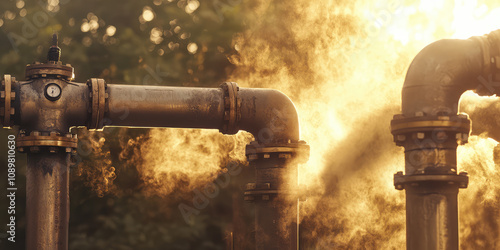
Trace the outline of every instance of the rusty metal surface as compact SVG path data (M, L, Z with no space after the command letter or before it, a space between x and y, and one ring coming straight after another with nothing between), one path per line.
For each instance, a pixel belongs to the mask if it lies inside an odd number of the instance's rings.
M220 131L225 134L236 134L238 131L238 123L241 118L240 107L241 109L241 100L238 94L239 88L237 84L233 82L226 82L220 86L224 92L224 122L222 127Z
M103 79L92 78L87 83L89 87L90 107L89 107L91 119L87 126L90 129L102 129L104 125L104 114L108 111L107 106L108 93L106 92L107 86Z
M470 122L467 116L458 114L458 103L461 96L466 90L473 90L482 95L498 94L498 89L491 89L482 85L481 78L497 81L500 77L500 65L495 62L500 56L500 29L482 37L475 37L466 40L450 39L437 41L427 46L416 56L408 70L402 93L402 114L394 116L391 125L396 145L405 147L405 175L399 171L394 177L395 189L406 189L407 250L422 249L435 250L439 249L458 250L458 219L457 196L459 188L467 188L468 178L466 173L457 174L457 148L459 144L467 143L470 130Z
M66 152L74 152L77 148L78 140L76 135L68 134L62 136L57 133L46 133L42 134L37 131L33 131L29 136L25 136L22 132L17 138L16 144L20 152L23 152L29 150L33 147L38 147L36 148L45 147L51 147L49 148L56 147L64 148Z
M51 77L56 77L62 78L69 81L73 80L74 76L74 68L69 65L63 65L59 63L52 63L50 62L42 64L43 63L36 63L31 65L27 65L25 75L27 80L41 78Z
M26 189L27 193L26 214L27 225L26 230L26 237L27 249L33 250L37 249L50 250L65 250L69 247L67 242L68 236L69 208L69 176L68 165L70 155L64 152L52 154L48 154L28 153L28 160L26 176Z
M256 212L256 249L297 249L297 219L298 213L297 176L297 156L309 150L308 146L299 140L299 127L297 113L291 100L280 91L265 89L240 89L236 83L225 83L219 88L201 88L113 85L107 85L103 79L91 79L85 84L73 82L73 67L59 63L60 49L57 45L57 35L54 40L48 56L50 62L28 65L26 69L27 81L15 85L16 91L10 91L11 79L8 75L3 88L4 99L1 103L0 110L12 110L10 97L16 98L16 108L15 125L19 125L22 131L17 142L19 151L28 153L27 188L27 233L28 249L67 249L68 220L69 216L68 169L70 158L76 147L77 139L66 132L73 126L86 126L90 129L100 129L107 126L148 127L171 127L217 129L228 134L234 134L240 129L252 133L257 143L252 145L254 151L248 155L255 167L256 187L266 186L268 190L248 190L250 196L259 196L261 200L255 200ZM56 96L47 93L49 86L61 93ZM3 119L4 126L12 122L7 114ZM294 173L289 180L290 173Z

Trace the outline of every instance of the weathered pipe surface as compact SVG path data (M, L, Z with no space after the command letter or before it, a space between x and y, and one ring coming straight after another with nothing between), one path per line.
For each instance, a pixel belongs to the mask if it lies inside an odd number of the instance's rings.
M27 203L26 217L28 225L27 228L27 249L50 250L66 250L68 247L67 243L68 235L69 211L69 173L68 168L70 157L68 153L59 152L61 153L28 153L27 160L27 187L26 191Z
M220 129L224 122L224 99L223 90L219 88L158 87L152 86L117 85L109 84L109 112L106 116L104 124L108 126L151 127L168 127L191 128ZM244 130L253 134L257 141L265 143L291 140L296 142L299 138L299 124L296 110L290 99L282 93L277 90L240 88L238 94L241 99L241 119L238 124L240 130Z
M404 119L423 118L429 117L428 121L440 117L454 120L457 116L459 99L466 90L474 90L483 95L492 95L500 91L496 89L492 89L485 86L484 79L497 79L499 75L494 63L495 59L500 55L500 31L495 31L484 37L477 37L465 40L456 40L448 39L435 42L423 49L415 58L409 68L402 92L402 111ZM407 246L408 250L427 249L432 250L443 249L458 250L458 226L457 197L459 184L446 182L423 182L418 184L406 186ZM446 132L437 127L432 131L423 131L417 134L407 134L402 144L405 148L405 171L407 176L428 177L434 174L457 175L456 154L457 142L450 126Z
M298 249L298 202L298 198L291 193L297 189L297 172L298 166L292 163L288 163L283 159L274 159L260 159L252 162L251 165L255 167L256 183L258 185L269 183L272 189L282 193L275 196L270 196L268 200L255 199L255 229L256 249L277 250L281 250Z

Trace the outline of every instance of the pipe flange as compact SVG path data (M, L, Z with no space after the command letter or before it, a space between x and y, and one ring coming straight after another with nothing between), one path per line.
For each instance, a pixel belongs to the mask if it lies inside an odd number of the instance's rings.
M64 65L60 62L49 62L45 63L35 62L34 64L30 64L26 66L26 70L25 75L27 80L33 79L51 77L61 78L70 81L74 79L74 68L70 64Z
M25 133L20 133L17 138L16 145L19 152L24 152L29 151L33 153L38 153L44 149L49 151L50 153L54 153L59 152L60 149L64 149L65 152L75 154L77 148L78 142L77 135L69 134L61 135L56 132L46 132L32 131L28 137Z
M0 123L5 127L11 127L13 124L13 117L15 113L15 110L13 106L16 96L15 90L13 90L13 86L15 86L16 82L16 78L9 75L4 75L4 78L1 83L0 90Z
M246 155L248 160L251 161L261 159L279 158L284 159L290 159L295 158L299 160L299 163L305 163L309 157L310 148L305 141L299 141L295 143L271 144L260 144L255 141L246 146Z
M220 132L224 134L235 134L239 131L238 124L241 118L240 108L241 106L241 100L238 95L239 88L236 82L225 82L220 86L224 93L224 122L222 128Z
M399 146L404 146L406 140L411 138L413 134L415 138L420 140L425 139L426 135L433 132L444 133L442 137L456 139L459 143L463 144L467 143L470 130L470 121L467 115L462 114L451 116L425 116L423 114L413 117L406 117L402 115L395 115L393 120L391 122L391 131L394 137L395 143ZM452 138L448 134L454 134Z
M394 185L397 190L401 190L405 189L407 185L414 186L418 186L422 183L438 183L452 185L458 185L459 188L467 188L469 179L467 173L468 172L462 172L458 175L454 174L421 174L407 175L403 175L403 172L399 172L394 175Z
M273 199L279 195L280 196L285 195L289 196L290 195L297 196L298 198L298 192L291 192L283 190L279 190L271 187L271 183L248 183L246 186L246 190L244 193L244 200L247 201L251 202L256 201L268 201Z
M93 78L88 80L87 84L89 88L90 94L89 93L90 101L89 111L90 115L90 120L88 123L88 129L93 129L95 130L102 129L104 125L104 117L105 113L109 111L109 105L108 101L109 95L107 91L107 86L106 82L102 79Z

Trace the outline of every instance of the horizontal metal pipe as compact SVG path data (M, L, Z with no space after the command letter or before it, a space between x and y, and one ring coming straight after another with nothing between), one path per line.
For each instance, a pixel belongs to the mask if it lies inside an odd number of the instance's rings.
M27 249L34 250L66 250L68 246L69 201L69 176L68 165L70 157L68 153L60 152L58 153L28 153L27 157L26 190L27 203L26 204L27 229L26 236Z
M152 86L115 85L108 84L109 96L109 112L105 117L104 126L150 127L168 127L191 128L221 129L224 123L224 91L219 88L199 88ZM267 89L261 89L239 88L238 97L241 101L239 129L247 131L253 134L257 141L268 143L272 142L299 141L299 127L296 109L288 97L279 91Z
M224 112L223 91L218 88L199 88L146 86L120 85L108 84L109 98L109 111L108 120L103 121L105 125L112 126L145 127L167 127L219 129L222 125Z

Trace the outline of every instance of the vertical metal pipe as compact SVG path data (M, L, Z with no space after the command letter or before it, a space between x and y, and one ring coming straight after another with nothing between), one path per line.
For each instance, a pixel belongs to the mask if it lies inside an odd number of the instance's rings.
M458 237L458 219L457 203L458 187L446 184L437 184L433 185L428 185L420 187L406 187L406 217L407 250L433 249L458 249L459 244Z
M69 176L68 165L70 158L70 153L58 152L60 153L27 153L27 169L26 180L27 186L26 193L27 201L26 208L27 226L26 233L27 249L32 250L66 250L68 246L69 201Z
M269 183L272 190L276 190L278 195L267 195L263 194L260 199L255 198L255 211L256 249L282 250L289 249L298 249L297 234L298 233L297 222L298 198L290 195L294 190L297 190L297 166L294 164L285 165L283 159L264 159L255 161L256 183L256 187L262 187Z

